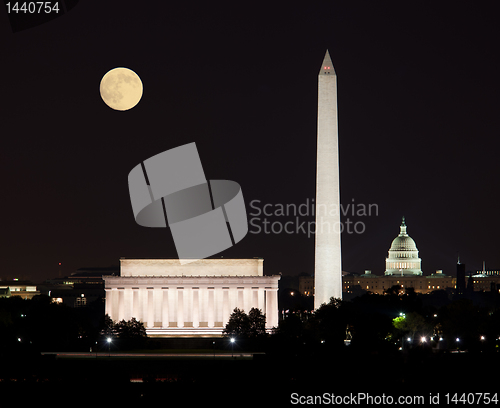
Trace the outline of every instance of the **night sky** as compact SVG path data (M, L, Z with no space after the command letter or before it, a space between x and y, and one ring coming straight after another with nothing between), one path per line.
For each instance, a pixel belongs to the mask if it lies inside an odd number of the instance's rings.
M169 230L145 228L135 223L130 202L127 177L132 168L149 157L184 144L196 142L207 179L229 179L240 183L250 220L256 212L249 203L295 205L311 202L315 198L317 99L317 76L328 47L338 76L338 96L341 204L376 204L379 212L366 216L350 213L342 218L364 228L363 234L342 234L343 271L362 273L366 268L383 275L387 253L403 215L420 252L424 275L439 269L454 275L457 251L468 269L500 268L498 167L500 91L500 26L495 2L424 2L378 1L270 2L266 5L252 2L215 3L211 2L155 2L82 0L71 11L51 22L13 33L5 9L0 12L1 85L0 89L2 214L0 278L28 278L38 282L58 275L61 261L63 277L82 267L118 266L120 258L174 258L178 256ZM314 271L314 237L303 233L256 234L253 226L239 244L215 256L229 258L264 257L264 273L291 275ZM141 77L145 91L137 107L125 112L111 110L101 99L98 86L105 72L120 66L132 69ZM296 222L294 215L266 217L268 222ZM298 223L315 221L312 214L300 218Z

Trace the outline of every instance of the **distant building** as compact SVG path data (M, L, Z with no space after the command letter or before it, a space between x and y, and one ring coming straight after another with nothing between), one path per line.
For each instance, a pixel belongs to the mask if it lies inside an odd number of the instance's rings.
M473 290L476 292L488 292L486 291L496 292L500 293L500 275L485 275L487 276L470 275L469 281L473 286Z
M466 277L465 265L458 259L456 277L445 275L441 269L430 275L423 275L421 269L421 260L418 256L418 251L414 241L406 232L406 224L403 216L399 235L392 242L386 262L386 269L383 276L374 274L368 269L363 275L342 273L343 292L354 295L369 292L377 294L382 294L394 286L398 286L401 294L408 288L413 288L416 293L429 293L437 290L450 289L455 290L455 293L463 295L474 292L495 292L500 293L500 270L492 270L486 271L483 264L483 270ZM309 276L299 276L299 290L302 295L309 296L314 296L314 278Z
M41 292L51 297L54 303L62 303L72 307L86 307L91 303L100 300L104 303L105 296L103 275L119 275L119 267L111 267L94 267L80 268L74 273L65 277L46 280L40 287Z
M15 279L12 281L0 281L0 297L10 297L14 296L16 297L20 297L24 299L30 299L37 295L41 293L37 290L37 286L32 283L28 281L20 281Z
M383 276L372 274L371 270L366 270L364 274L359 275L355 274L342 273L343 293L360 294L368 291L377 294L382 294L389 289L395 286L400 287L399 291L403 293L408 288L413 288L416 293L429 293L436 290L440 290L450 288L455 288L457 279L451 276L445 275L442 270L437 270L434 274L424 276L421 269L421 259L418 255L418 250L414 241L407 233L407 228L404 216L400 228L400 233L392 242L385 262L386 268ZM314 281L312 277L302 276L299 279L299 289L301 293L306 296L314 295Z
M0 288L0 298L9 298L11 295L10 288L8 287L6 288Z
M372 274L370 270L361 275L353 274L343 275L343 293L363 293L367 291L377 294L384 294L384 292L394 286L399 286L401 291L404 292L406 288L413 287L416 293L429 293L436 290L440 290L450 288L454 289L456 284L456 278L444 274L440 270L433 274L425 276L389 276ZM313 277L299 276L299 290L302 295L309 296L314 296L314 282Z
M305 275L301 275L300 277L299 275L299 291L302 295L307 296L312 296L314 293L314 276Z
M406 288L413 288L416 293L429 293L433 291L438 290L455 287L456 278L443 274L440 270L433 274L425 276L382 276L370 274L356 275L349 275L343 278L343 290L348 293L353 293L356 289L360 289L378 294L382 294L387 290L394 286L398 286L403 293Z

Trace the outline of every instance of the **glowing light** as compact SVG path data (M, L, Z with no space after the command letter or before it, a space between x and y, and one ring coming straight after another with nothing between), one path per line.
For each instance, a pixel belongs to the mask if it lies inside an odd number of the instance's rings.
M230 340L231 343L234 343L235 341L234 337L233 339L232 337Z
M426 338L427 337L422 336L421 339L422 344L423 343L427 341Z
M107 340L108 343L111 343L112 339L108 337Z

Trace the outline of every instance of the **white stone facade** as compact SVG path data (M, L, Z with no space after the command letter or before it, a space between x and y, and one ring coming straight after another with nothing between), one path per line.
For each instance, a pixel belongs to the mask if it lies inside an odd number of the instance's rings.
M134 317L144 323L148 336L164 337L199 336L220 336L233 310L237 307L247 312L254 307L260 309L266 316L266 328L270 329L278 325L278 282L281 276L262 276L262 259L235 260L231 259L206 259L187 264L178 269L179 260L129 260L121 259L121 276L102 276L105 282L106 300L105 312L115 321L128 320ZM236 276L242 272L250 274L246 276ZM187 272L183 276L179 271Z
M315 260L315 291L314 306L316 310L323 303L328 303L331 297L342 298L341 239L340 208L339 163L338 142L337 107L337 77L330 56L327 50L318 78L318 114L317 147L316 205Z
M399 235L393 240L386 259L386 266L385 275L408 276L417 276L422 275L421 264L421 260L418 255L418 250L414 241L407 233L407 228L404 217L403 217Z

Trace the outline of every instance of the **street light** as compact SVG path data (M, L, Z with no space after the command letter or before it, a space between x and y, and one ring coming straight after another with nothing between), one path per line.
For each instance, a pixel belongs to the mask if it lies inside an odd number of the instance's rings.
M234 344L235 340L234 338L230 338L230 340L232 348L232 358L234 358Z
M112 339L109 337L105 340L107 340L108 346L108 357L110 357L110 347Z

